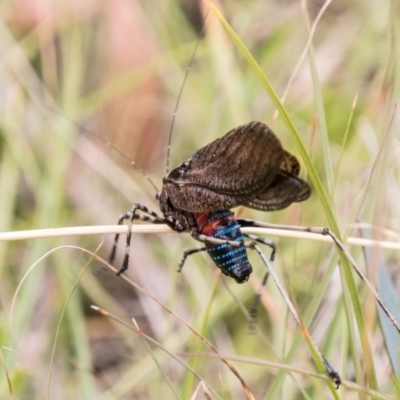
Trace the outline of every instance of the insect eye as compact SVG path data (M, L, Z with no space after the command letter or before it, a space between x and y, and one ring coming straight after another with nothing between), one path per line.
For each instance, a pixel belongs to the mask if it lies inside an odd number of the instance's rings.
M170 172L172 173L169 174L169 178L176 180L177 180L181 179L185 177L187 172L190 168L191 162L190 164L190 160L181 164L180 166Z
M173 180L178 180L182 175L180 171L180 169L179 167L171 171L169 175L168 175L166 179L168 180L172 179Z

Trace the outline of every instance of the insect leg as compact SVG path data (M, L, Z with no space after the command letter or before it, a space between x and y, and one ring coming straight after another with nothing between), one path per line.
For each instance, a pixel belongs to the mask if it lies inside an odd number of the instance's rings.
M383 301L375 288L363 273L349 252L343 244L329 228L323 227L309 227L285 225L270 224L249 219L236 219L242 227L256 227L286 230L293 231L315 233L324 236L329 236L339 249L345 256L359 277L363 281L375 298L382 310L387 316L393 325L400 334L400 324L396 319Z
M251 234L245 233L243 233L244 236L251 239L256 242L266 245L271 248L272 252L271 251L270 261L273 262L275 258L276 251L276 247L274 242L270 240Z
M269 275L269 271L267 270L264 276L258 293L257 293L252 306L249 311L250 317L250 330L252 327L252 323L256 322L256 314L259 306L262 293L263 289L266 285ZM263 238L257 236L252 234L243 233L244 236L254 241L268 246L272 249L270 259L272 266L275 258L276 250L275 244L273 241Z
M117 273L118 276L127 270L129 262L129 256L131 237L131 229L133 220L140 220L153 223L162 223L166 220L139 203L135 203L132 208L130 212L123 213L118 220L118 225L122 225L125 220L129 220L128 225L126 242L123 263L121 268ZM118 233L114 237L114 242L111 253L109 259L109 263L112 264L115 258L118 242L120 234ZM135 213L139 210L148 215L139 215Z
M218 239L204 235L192 230L191 234L193 238L199 241L207 243L226 244L239 247L243 246L257 251L267 268L268 272L263 281L267 279L268 275L271 275L277 287L288 307L290 312L297 323L303 336L308 343L312 345L313 351L317 353L321 360L326 370L326 373L336 386L337 389L341 383L340 375L335 371L323 355L303 323L295 307L283 287L273 269L272 264L265 256L256 242L257 241L264 244L261 239L250 242L245 242L229 241Z
M207 249L206 247L202 247L200 248L188 250L184 252L181 260L179 264L177 272L181 272L181 271L188 256L198 252L206 251Z
M253 249L255 242L258 242L268 246L272 249L270 260L271 264L273 263L275 256L276 249L275 248L275 244L271 241L259 237L254 235L242 233L244 237L250 238L254 242L234 241L219 239L212 237L200 234L196 231L192 231L191 234L193 238L202 242L208 243L219 244L224 244L231 245L237 247L244 247ZM250 330L253 330L254 325L256 318L256 311L259 305L263 287L265 286L269 275L268 268L265 274L259 291L255 298L252 306L249 311L250 319Z
M319 348L303 323L297 311L283 287L273 269L271 264L264 255L258 245L253 242L253 248L259 255L262 259L264 263L267 267L269 273L272 277L278 289L286 303L293 317L297 323L303 336L306 340L306 341L312 345L313 349L319 356L326 370L326 373L336 386L336 389L338 389L341 383L341 379L339 374L335 371L327 360L323 355Z

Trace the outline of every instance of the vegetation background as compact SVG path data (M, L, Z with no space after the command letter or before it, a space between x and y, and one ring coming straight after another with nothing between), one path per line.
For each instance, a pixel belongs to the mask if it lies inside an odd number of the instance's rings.
M113 237L76 237L0 242L0 340L1 346L0 399L138 399L205 398L241 399L246 397L241 381L177 316L210 341L234 365L256 399L394 398L399 395L398 333L380 330L374 299L356 276L366 329L365 340L370 344L372 357L367 357L350 308L345 307L347 289L341 278L335 246L310 241L273 237L279 247L275 268L318 345L345 382L337 392L331 388L310 357L310 353L273 282L268 283L258 315L256 333L248 334L248 311L265 270L257 255L250 254L254 272L248 284L239 285L221 276L206 256L196 255L189 259L181 275L175 271L184 250L198 246L187 234L134 235L128 277L157 298L173 314L108 270L98 274L100 263L91 259L84 249L94 252L102 244L98 254L107 259ZM93 136L75 126L74 121L107 139L142 167L160 189L165 171L168 136L175 104L207 10L207 4L193 0L89 1L13 0L0 3L0 231L115 224L120 214L138 201L157 211L154 189L128 162ZM400 5L398 1L254 1L222 1L215 3L257 61L280 97L288 89L285 105L323 181L342 233L398 242L400 153L397 102L399 95L399 31ZM214 15L210 14L181 97L172 137L171 166L176 166L201 147L240 124L256 119L271 125L287 150L299 156L296 146L258 78ZM391 283L398 287L399 251L351 248L352 254L373 281L383 282L383 294L390 294ZM324 226L328 224L317 194L307 201L275 213L236 210L243 216L276 223ZM128 324L131 329L90 309L91 303L109 311ZM396 296L386 299L392 311L400 313ZM154 344L134 330L133 317L143 332L155 340ZM311 27L317 19L311 47L307 47ZM24 281L25 273L37 262Z

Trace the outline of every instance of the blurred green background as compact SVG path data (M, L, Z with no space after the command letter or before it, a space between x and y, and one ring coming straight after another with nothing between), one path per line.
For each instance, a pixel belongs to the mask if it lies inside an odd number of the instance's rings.
M273 237L278 247L276 269L318 345L344 380L353 382L332 393L323 377L315 375L317 368L273 281L269 282L257 317L257 332L249 334L247 313L265 270L257 255L249 254L254 270L251 281L243 286L221 276L206 256L196 255L190 258L181 274L175 273L183 251L198 246L188 235L170 234L134 235L128 276L175 312L171 314L108 270L98 274L100 263L93 261L84 275L80 276L91 256L81 250L56 247L74 245L94 252L103 238L76 236L0 243L0 336L1 342L0 399L139 399L206 398L241 399L246 397L240 381L218 358L190 357L185 353L212 351L176 317L181 316L226 356L241 357L241 362L232 362L256 399L371 398L368 385L375 374L380 398L395 398L400 392L395 372L398 367L398 333L382 332L377 320L375 301L357 278L373 359L365 359L352 315L345 312L337 252L333 246L310 241ZM206 3L186 0L142 1L13 0L0 3L0 231L115 224L120 214L139 201L157 212L154 190L144 177L104 143L75 126L74 121L107 139L142 167L160 189L165 171L168 136L177 97L207 11ZM294 75L300 57L307 47L309 30L325 3L319 1L220 1L217 6L260 65L280 97L288 90L285 106L311 156L324 183L342 232L383 240L396 240L400 217L399 168L400 163L399 122L396 107L399 91L399 1L334 1L328 5L316 28L310 49ZM198 149L238 125L255 119L270 124L287 150L298 156L297 148L256 75L211 12L181 97L172 137L171 166L176 166ZM239 215L275 223L325 226L327 222L317 195L307 201L270 214L240 208ZM389 278L382 291L387 292L398 280L399 252L388 250L351 248L352 254L374 282L384 269ZM107 309L132 326L131 318L162 347L155 346L133 331L89 309L92 303ZM50 250L23 282L12 310L13 297L28 269ZM98 254L107 259L113 239L107 236ZM197 377L173 357L172 353L197 372ZM397 299L387 298L390 308L398 312ZM330 157L322 152L325 145Z

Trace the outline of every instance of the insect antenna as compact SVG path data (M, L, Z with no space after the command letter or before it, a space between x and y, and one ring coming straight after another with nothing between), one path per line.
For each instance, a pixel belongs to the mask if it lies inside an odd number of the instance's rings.
M184 78L181 85L175 105L174 110L172 117L168 138L167 152L166 157L166 174L170 173L170 158L172 138L174 128L178 109L183 92L185 85L193 63L201 40L204 35L208 16L210 10L208 9L204 18L203 25L194 49L191 56L190 60L186 68Z
M67 120L75 126L79 130L98 139L110 148L117 153L131 165L139 172L141 173L143 177L147 180L154 189L157 195L159 194L159 190L150 177L139 165L126 154L106 139L100 135L92 131L84 126L69 118L56 108L48 106L50 110L59 116Z

